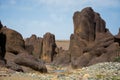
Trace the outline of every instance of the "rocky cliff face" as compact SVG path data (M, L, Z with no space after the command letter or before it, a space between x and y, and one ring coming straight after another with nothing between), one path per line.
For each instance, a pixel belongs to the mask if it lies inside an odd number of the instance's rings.
M71 35L70 40L70 45L69 49L71 56L71 60L72 66L76 68L77 67L81 67L86 66L100 62L109 61L114 60L109 58L112 56L109 55L116 55L115 51L118 49L119 42L117 41L116 40L116 39L109 31L106 27L105 22L100 16L100 14L95 12L91 7L86 7L88 8L84 8L80 13L79 11L75 12L73 17L74 27L74 34ZM112 47L110 46L114 46L114 50Z

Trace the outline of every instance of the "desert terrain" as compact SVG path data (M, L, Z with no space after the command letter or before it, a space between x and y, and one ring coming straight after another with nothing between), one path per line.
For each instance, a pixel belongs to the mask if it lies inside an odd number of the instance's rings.
M5 26L0 22L0 80L120 80L120 28L117 35L112 35L110 31L106 27L106 23L102 18L99 13L95 12L91 7L86 7L80 11L76 11L73 15L74 33L71 33L70 38L70 40L56 40L55 38L55 34L49 33L51 32L47 32L41 37L34 34L33 34L29 37L25 39L23 39L22 35L18 32Z

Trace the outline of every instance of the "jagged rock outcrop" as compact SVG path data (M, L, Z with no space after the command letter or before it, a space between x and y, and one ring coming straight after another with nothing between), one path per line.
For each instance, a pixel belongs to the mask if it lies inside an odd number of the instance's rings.
M84 9L80 12L75 12L73 17L74 25L74 34L78 35L82 38L80 39L83 39L87 41L94 41L95 37L95 24L93 18L94 20L95 14L94 16L94 11L90 8L86 8Z
M42 50L43 48L42 52L41 59L47 62L52 62L55 54L56 54L55 49L56 49L55 36L54 35L50 33L46 33L43 37L43 46Z
M36 35L32 35L31 37L26 39L25 43L26 47L26 50L30 52L31 54L32 52L32 55L41 59L44 60L44 61L49 63L53 61L53 59L56 54L55 48L56 50L55 36L54 35L50 33L46 33L43 37L44 38L39 38L38 36L38 39Z
M0 29L1 27L0 32L0 64L3 64L12 69L18 71L22 70L20 66L22 65L26 66L41 72L47 72L47 70L44 63L41 62L41 60L37 60L37 59L38 58L34 57L28 53L25 49L25 43L23 38L22 35L14 30L10 29L5 26L1 26L3 25L0 23ZM8 53L13 54L14 54L14 58L13 55L11 56L10 57ZM15 68L16 65L20 67L17 67ZM41 63L42 64L40 64L37 63ZM25 61L22 60L24 59ZM38 65L37 65L35 64L39 64ZM11 59L12 58L14 59ZM33 61L30 61L31 60ZM25 64L27 65L24 65Z
M120 41L113 36L106 27L105 22L100 16L100 14L95 12L94 11L91 7L86 7L88 8L84 8L81 12L78 12L78 11L74 13L73 19L74 25L74 34L71 35L70 40L70 45L69 49L71 56L71 63L74 68L86 66L100 62L111 61L115 58L115 56L111 59L108 58L112 57L110 55L115 55L116 55L115 50L116 52L116 48L117 50L119 46L118 46L114 44L119 44ZM112 46L113 44L115 48L113 49L112 50L110 46ZM109 56L109 52L110 54ZM118 47L115 47L116 46Z
M82 39L88 42L91 42L95 40L97 36L97 33L105 33L107 29L105 28L105 24L106 25L104 20L101 18L99 13L94 12L92 8L90 7L88 7L84 9L80 12L78 12L78 11L74 13L73 19L74 23L74 35L77 35Z
M39 37L35 36L37 35L32 35L31 37L26 39L25 42L26 50L34 56L38 58L41 58L42 50L43 43L43 39Z

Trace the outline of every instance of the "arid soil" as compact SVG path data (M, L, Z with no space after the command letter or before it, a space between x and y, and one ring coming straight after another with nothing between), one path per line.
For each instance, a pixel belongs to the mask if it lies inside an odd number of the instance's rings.
M56 44L59 49L61 46L64 50L68 50L69 48L70 41L68 40L56 40Z
M99 63L88 67L84 67L80 69L72 69L69 65L68 67L64 67L52 65L47 65L48 73L44 74L38 73L40 72L32 71L29 73L25 73L17 72L13 73L9 73L8 74L9 70L4 68L0 68L2 75L1 73L0 80L120 80L120 75L119 77L120 73L120 63L114 62L115 63L111 62L107 62L103 63Z

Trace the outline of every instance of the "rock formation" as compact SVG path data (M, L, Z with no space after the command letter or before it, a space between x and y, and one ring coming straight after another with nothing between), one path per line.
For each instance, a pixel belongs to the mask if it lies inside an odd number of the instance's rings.
M71 35L70 40L70 45L69 49L71 56L71 63L74 68L76 68L86 66L100 62L111 61L116 57L114 56L114 58L110 59L111 57L110 55L116 55L115 51L118 49L119 42L116 39L109 31L106 27L105 22L100 16L100 14L95 12L94 11L91 7L86 7L88 8L84 8L81 12L75 12L73 17L74 27L74 34ZM110 47L112 46L116 47L114 48Z
M43 62L42 64L42 60L38 60L36 59L38 58L34 57L28 53L25 49L25 43L20 33L19 33L14 30L8 28L4 26L2 26L1 22L0 24L0 29L1 27L0 32L0 64L3 64L10 68L14 70L19 71L19 70L22 71L21 67L16 67L16 69L13 69L14 66L15 68L15 65L20 66L23 65L39 71L42 72L47 72L47 70L44 64ZM15 55L10 56L8 55L13 54ZM14 65L10 65L12 64L16 64ZM7 63L6 61L7 59ZM11 59L12 58L14 59ZM23 59L25 60L22 60ZM33 61L30 61L31 60ZM25 64L27 65L24 65Z
M15 60L14 60L16 64L21 65L28 67L29 67L40 72L45 73L47 72L47 69L45 65L44 61L43 61L39 59L34 57L34 56L26 54L18 54ZM22 59L22 60L21 61L21 59Z
M40 58L40 59L44 60L44 61L49 63L53 61L53 59L56 54L55 48L56 50L55 36L54 35L50 33L46 33L43 37L44 38L39 38L38 36L38 39L36 35L32 35L31 37L26 39L25 43L26 47L26 50L31 53L36 57Z
M34 56L38 58L40 58L42 53L43 39L39 37L35 36L37 35L32 35L31 37L26 39L25 42L26 50Z
M56 48L55 37L54 35L50 33L46 33L43 37L43 48L42 57L41 55L42 60L45 60L47 62L52 62L53 60L54 55L56 54L55 49Z
M25 47L23 38L22 38L21 34L20 34L17 32L13 30L6 27L3 27L1 30L1 31L5 36L6 34L6 51L9 52L16 54L21 53L23 52Z
M14 30L8 28L2 25L0 21L0 66L7 66L7 67L17 71L24 71L24 69L22 69L22 66L30 67L31 68L38 71L43 72L47 72L47 70L44 62L48 63L52 63L58 65L67 65L71 64L73 68L78 68L91 65L97 63L101 62L105 62L114 61L114 60L116 57L120 57L120 29L118 35L114 36L110 33L110 31L106 28L106 24L104 20L101 18L100 14L94 11L91 7L86 7L88 8L84 8L80 13L79 11L75 12L73 17L74 27L74 32L72 35L71 33L69 50L64 50L61 48L57 48L57 46L55 42L55 37L54 35L50 33L46 33L43 37L44 38L37 37L36 35L32 35L29 39L28 37L24 42L22 35Z

